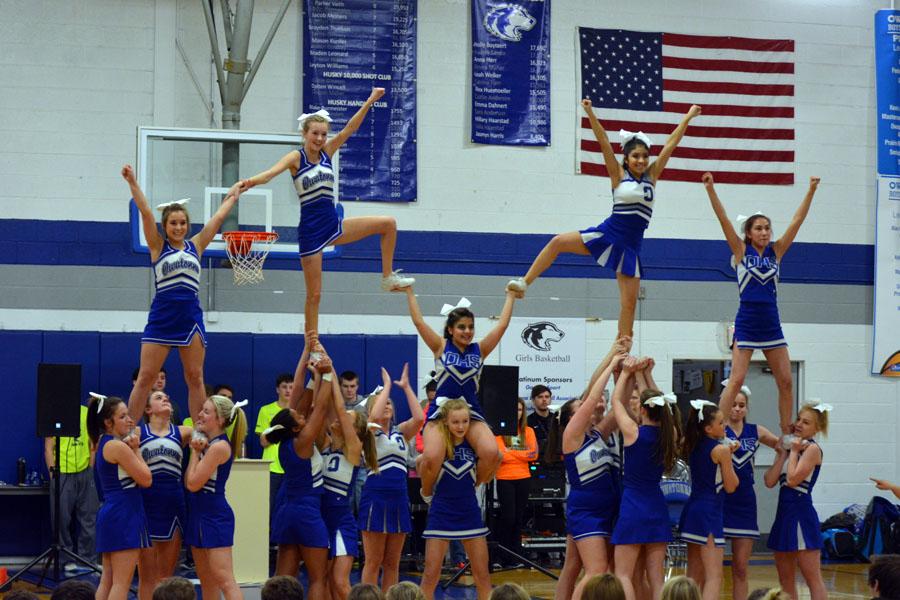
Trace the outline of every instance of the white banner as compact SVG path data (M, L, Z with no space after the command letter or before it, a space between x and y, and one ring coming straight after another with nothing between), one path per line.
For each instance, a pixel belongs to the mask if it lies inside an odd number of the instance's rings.
M895 377L900 377L900 177L877 176L876 216L875 275L873 345L872 373Z
M586 325L584 319L566 318L547 319L514 317L500 346L500 364L519 367L519 396L529 399L532 387L539 384L547 386L556 398L571 398L581 394L586 383L585 368Z

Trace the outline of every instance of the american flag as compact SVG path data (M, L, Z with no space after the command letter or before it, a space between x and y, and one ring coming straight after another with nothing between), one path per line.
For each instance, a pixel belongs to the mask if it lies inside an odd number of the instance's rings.
M784 40L677 34L606 29L579 28L581 75L581 97L591 99L595 113L608 134L617 155L621 156L618 130L643 131L653 139L652 160L693 103L702 106L702 115L692 120L686 134L668 163L661 179L698 182L703 172L712 171L718 183L788 185L794 183L794 40ZM582 112L578 160L581 174L607 176L601 150Z

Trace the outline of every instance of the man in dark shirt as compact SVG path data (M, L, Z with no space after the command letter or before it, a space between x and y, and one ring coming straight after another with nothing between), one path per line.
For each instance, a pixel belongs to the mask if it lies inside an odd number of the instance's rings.
M527 418L527 424L534 429L538 445L539 456L538 460L543 459L547 438L549 434L551 420L555 416L549 411L549 406L552 398L552 394L549 388L543 385L535 385L531 391L531 400L533 411Z

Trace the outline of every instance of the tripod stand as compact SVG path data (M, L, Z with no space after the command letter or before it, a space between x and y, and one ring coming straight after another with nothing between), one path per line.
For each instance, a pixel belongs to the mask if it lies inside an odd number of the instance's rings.
M545 568L519 554L496 541L487 541L489 556L496 556L495 553L500 552L534 569L555 580L560 579L557 575ZM485 497L484 504L486 525L493 531L493 504L495 480L492 480L485 485ZM441 589L446 589L456 581L470 566L470 559L467 557L466 563L460 568L446 581L441 584ZM489 560L489 572L493 572L490 559Z
M60 540L61 535L60 518L61 475L58 471L53 478L54 493L53 532L53 541L48 548L26 566L8 580L6 584L0 587L0 591L8 591L14 582L22 577L33 567L42 561L46 561L43 568L40 579L37 585L41 587L52 563L53 568L53 579L56 583L60 583L60 557L68 558L82 564L98 574L102 574L96 565L61 545ZM60 463L60 436L56 435L55 440L55 456L57 468Z

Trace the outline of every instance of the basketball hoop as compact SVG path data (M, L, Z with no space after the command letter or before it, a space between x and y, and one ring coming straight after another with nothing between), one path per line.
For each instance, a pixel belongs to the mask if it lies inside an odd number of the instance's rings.
M255 284L264 280L262 269L265 260L273 244L279 237L276 232L254 231L229 231L222 234L226 242L226 251L232 266L235 285Z

